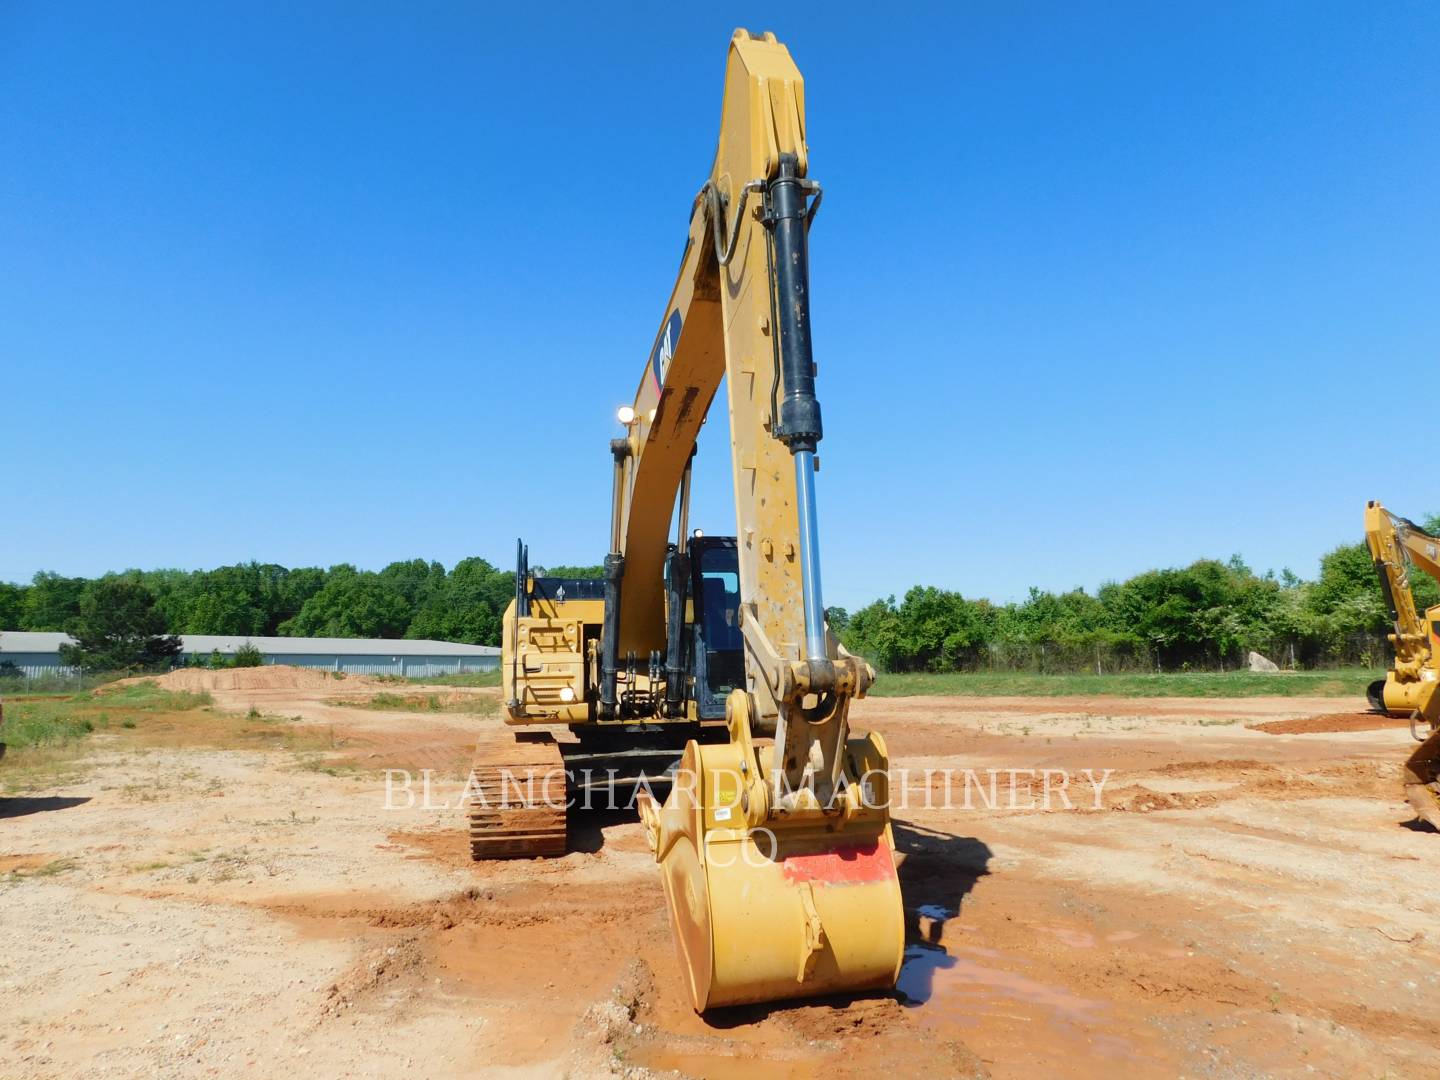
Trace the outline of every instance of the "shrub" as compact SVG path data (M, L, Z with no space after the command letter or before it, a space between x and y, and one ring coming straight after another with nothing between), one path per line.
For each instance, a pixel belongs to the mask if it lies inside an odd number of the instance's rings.
M237 649L233 657L232 666L239 668L264 666L264 655L260 649L247 640L244 644Z

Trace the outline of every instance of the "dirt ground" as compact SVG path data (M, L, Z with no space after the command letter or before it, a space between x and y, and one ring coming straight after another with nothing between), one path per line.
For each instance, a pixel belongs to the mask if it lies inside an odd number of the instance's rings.
M907 782L895 825L910 944L898 994L694 1015L685 1002L657 875L636 820L622 813L588 814L571 826L575 851L562 859L471 865L454 799L477 725L498 722L460 713L421 714L357 708L373 685L272 679L272 685L209 682L218 709L264 715L306 737L306 751L227 738L224 718L141 740L113 729L90 738L85 772L53 790L0 801L0 1076L459 1075L765 1075L1160 1076L1440 1076L1440 972L1434 959L1440 901L1440 835L1412 824L1399 792L1399 764L1411 744L1403 726L1363 726L1335 699L906 698L859 702L855 724L882 731ZM385 769L435 770L429 807L418 781L386 798ZM943 769L977 769L968 809L958 779L945 809ZM990 775L999 776L1000 798L985 798ZM1083 770L1106 779L1097 795Z

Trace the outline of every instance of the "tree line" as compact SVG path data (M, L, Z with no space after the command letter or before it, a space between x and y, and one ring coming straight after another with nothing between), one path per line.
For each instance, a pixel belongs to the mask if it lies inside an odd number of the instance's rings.
M1252 649L1286 667L1307 668L1342 665L1383 666L1392 658L1384 636L1391 630L1390 615L1366 544L1340 545L1322 558L1317 579L1303 580L1291 572L1257 574L1236 555L1227 561L1202 560L1184 568L1145 571L1123 582L1106 583L1094 594L1078 589L1060 594L1033 589L1023 602L999 605L930 586L915 586L897 603L892 595L852 614L832 608L830 618L848 649L889 671L951 671L993 669L1047 671L1215 670L1242 665ZM1440 585L1421 572L1409 574L1418 607L1440 604ZM1425 526L1436 532L1440 516Z
M932 586L914 586L898 602L892 595L852 613L833 607L826 614L848 648L890 671L948 671L992 668L1051 671L1212 669L1238 665L1252 649L1292 667L1385 663L1389 616L1367 548L1363 543L1340 546L1322 558L1316 579L1306 581L1289 572L1256 574L1238 556L1226 561L1202 560L1184 568L1150 570L1090 593L1080 588L1059 594L1035 589L1020 603L996 604ZM27 584L0 584L0 629L70 632L78 637L114 636L116 619L141 629L146 640L181 634L266 636L408 638L499 645L503 612L514 593L514 574L479 558L466 558L449 569L439 562L413 559L368 572L349 564L294 569L254 562L202 571L132 570L91 579L40 572ZM1411 581L1421 608L1440 603L1440 586L1416 572ZM600 567L558 567L538 571L562 576L599 577Z
M514 594L514 572L499 570L482 558L467 558L448 570L442 563L420 559L392 563L379 571L366 571L349 564L291 569L275 564L253 562L201 571L167 570L131 570L91 579L39 572L28 585L0 584L0 629L72 632L95 616L97 594L109 592L113 601L121 599L112 587L122 583L149 597L154 614L152 622L170 634L211 634L250 637L279 636L435 639L476 644L498 644L503 610ZM591 573L590 568L558 568L578 575ZM127 590L126 603L134 603L134 593Z

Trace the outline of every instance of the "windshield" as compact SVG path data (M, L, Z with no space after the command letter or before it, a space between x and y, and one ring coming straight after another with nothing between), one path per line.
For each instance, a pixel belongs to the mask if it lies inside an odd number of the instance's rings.
M743 643L739 628L739 592L737 552L731 546L704 548L699 553L699 602L698 621L705 652L705 681L710 695L722 698L743 682Z

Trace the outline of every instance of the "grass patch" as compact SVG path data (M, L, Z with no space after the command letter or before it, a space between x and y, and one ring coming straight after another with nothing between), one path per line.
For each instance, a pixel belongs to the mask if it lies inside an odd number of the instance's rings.
M66 745L30 747L8 751L4 761L0 763L0 795L17 795L40 791L51 791L81 782L85 774L78 761L83 743L73 742Z
M83 778L80 759L84 757L86 738L98 730L118 734L117 728L144 738L148 730L156 735L212 720L209 694L167 690L149 680L123 687L76 692L28 693L5 701L5 724L0 730L0 741L7 743L7 756L0 770L0 792L21 793L71 784Z
M74 858L64 857L50 861L33 871L30 876L45 878L55 876L76 869L78 864Z
M868 693L875 697L900 697L924 695L957 696L1089 696L1225 698L1259 696L1311 696L1356 697L1363 701L1368 683L1384 676L1383 670L1345 669L1265 674L1245 672L1094 675L1090 674L1048 675L1021 673L883 673Z
M52 747L70 743L111 725L112 713L124 714L119 719L120 727L135 728L135 714L169 713L191 711L212 703L209 694L166 691L149 681L108 691L27 695L5 702L5 721L0 737L13 750L31 747Z
M303 719L300 715L291 715L287 716L276 714L265 713L252 705L244 718L250 722L256 722L264 724L297 723Z
M253 707L246 713L216 710L208 694L165 690L150 681L96 692L29 694L5 700L6 721L0 737L9 747L0 771L0 795L21 795L83 784L98 752L147 755L164 750L206 748L278 752L293 755L301 769L339 777L361 776L365 766L329 760L348 740L333 726L303 724L299 716L274 715ZM218 777L207 778L192 770L167 770L157 755L153 771L142 769L116 790L123 801L142 803L161 801L182 794L216 795L226 786ZM442 691L433 706L425 694L407 707L412 712L484 712L497 708L488 698ZM452 708L443 698L466 699ZM363 702L340 701L340 705L365 707ZM101 745L91 742L94 735L104 735ZM377 709L397 706L383 703L369 706Z
M11 883L28 879L53 877L77 869L79 864L74 858L64 857L51 860L37 867L29 869L19 869L11 870L6 876Z
M53 698L38 698L7 704L3 739L11 749L31 747L51 747L65 744L84 737L95 730L97 720L75 705L70 694Z
M382 691L363 701L337 699L326 702L332 705L381 711L398 711L424 713L455 713L479 715L490 715L498 710L498 702L489 696L436 693L399 693Z
M501 685L501 671L497 670L463 674L408 678L401 681L413 684L467 687L497 687Z
M165 711L170 712L186 711L214 704L211 696L206 692L172 691L161 688L152 680L145 681L111 689L103 689L88 696L109 705L147 712Z
M359 769L352 763L333 763L320 752L309 752L297 753L295 760L297 767L302 771L322 774L337 778L357 776Z

